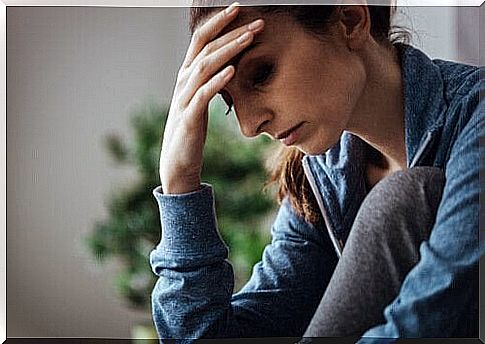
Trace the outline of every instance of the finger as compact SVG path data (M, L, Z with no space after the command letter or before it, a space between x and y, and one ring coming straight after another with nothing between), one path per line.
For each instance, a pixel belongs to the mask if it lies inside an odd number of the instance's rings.
M185 88L181 93L179 98L182 104L188 104L201 86L205 83L232 58L234 57L247 47L253 41L254 35L251 31L245 33L230 43L225 45L216 52L206 57L194 66L186 83Z
M182 65L187 68L203 48L205 44L215 38L225 26L231 22L236 16L239 10L239 3L235 2L225 9L213 16L199 28L194 32L185 58Z
M201 87L197 91L194 96L191 100L188 106L189 113L199 114L203 113L207 106L209 102L218 92L224 88L234 75L235 71L234 67L231 65L225 68L215 75L207 82Z
M260 32L264 26L264 21L261 19L257 19L250 23L239 27L207 44L202 50L195 58L192 63L192 66L196 65L200 60L207 56L216 51L225 45L233 41L243 34L247 31L251 31L255 34Z
M200 61L215 51L216 51L225 45L233 41L247 31L249 31L256 34L263 30L264 26L264 21L261 19L257 19L250 23L239 27L209 43L208 43L192 62L191 66L188 68L181 68L178 75L177 80L179 84L179 82L183 85L187 85L187 80L190 78L194 68L200 63Z

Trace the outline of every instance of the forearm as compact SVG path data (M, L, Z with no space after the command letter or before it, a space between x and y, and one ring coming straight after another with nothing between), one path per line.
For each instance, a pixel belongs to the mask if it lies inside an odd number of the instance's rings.
M192 339L208 337L220 337L231 336L230 330L238 328L234 326L224 326L233 321L230 311L230 302L233 286L233 273L231 265L227 262L223 261L211 265L197 268L191 271L186 271L175 269L162 269L152 294L152 311L158 334L160 338L175 338Z
M336 263L336 258L329 238L322 237L321 233L294 215L287 202L281 207L272 229L272 242L264 250L262 259L253 269L253 273L248 283L236 294L232 295L234 281L233 270L227 259L228 251L217 231L214 211L212 189L205 184L200 191L185 195L155 195L160 205L162 224L162 240L151 255L152 268L159 278L152 295L153 315L160 338L194 338L284 336L300 336L310 321Z
M209 335L220 335L213 327L214 323L223 319L231 297L234 281L232 267L227 261L228 251L216 228L212 190L208 185L201 185L201 190L181 195L162 195L159 187L152 192L157 199L161 213L162 235L160 243L150 255L150 260L154 273L158 275L159 279L152 293L153 314L158 333L161 338L197 338Z

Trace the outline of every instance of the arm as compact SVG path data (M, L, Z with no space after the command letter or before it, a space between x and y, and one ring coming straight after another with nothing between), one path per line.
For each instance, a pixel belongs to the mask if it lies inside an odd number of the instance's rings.
M302 334L316 307L335 264L333 249L329 243L324 241L320 232L293 216L287 204L282 207L273 229L273 241L264 252L262 262L255 266L252 279L244 289L232 298L234 280L232 266L226 261L228 252L219 235L215 218L212 189L206 185L199 187L204 145L207 131L209 101L228 84L235 74L235 67L230 64L231 60L244 50L264 27L264 21L259 20L242 25L223 34L223 30L237 15L239 6L232 6L211 16L195 30L184 61L179 71L173 97L164 131L160 162L160 179L164 194L158 189L154 193L160 207L162 230L161 241L150 257L153 270L159 277L152 294L153 315L159 336L165 338L227 337Z
M288 202L284 201L272 228L272 242L265 248L261 262L255 265L250 281L236 294L232 295L234 282L233 269L227 258L228 251L218 233L215 218L212 187L203 185L201 190L181 195L162 195L159 188L153 190L161 211L162 235L160 243L151 254L150 258L153 271L160 277L152 293L152 311L158 334L161 338L242 337L277 336L301 336L312 317L336 264L336 257L328 237L321 230L308 224L294 214Z
M462 128L451 150L449 159L446 165L446 181L443 196L429 240L422 243L420 249L420 260L405 278L398 296L384 311L386 323L372 328L365 333L358 344L379 343L384 341L374 337L388 338L405 337L441 337L460 336L459 322L464 323L464 317L478 306L478 267L480 256L485 252L483 242L479 238L479 217L480 211L479 196L480 188L479 173L484 169L483 148L479 146L479 140L484 137L485 127L483 119L484 103L476 104L480 93L476 91L474 101L465 100L463 110L465 116L470 118Z

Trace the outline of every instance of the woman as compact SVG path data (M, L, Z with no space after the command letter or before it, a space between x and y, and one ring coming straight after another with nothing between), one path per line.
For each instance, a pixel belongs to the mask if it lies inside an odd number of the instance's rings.
M392 44L389 38L390 7L360 6L285 6L241 7L235 4L227 8L191 8L192 39L177 79L163 140L160 161L161 186L153 190L161 211L162 240L150 256L152 268L159 278L152 295L153 316L160 338L241 337L285 336L295 337L362 336L361 342L371 342L372 338L478 336L478 261L484 250L478 239L480 159L478 141L485 129L479 117L484 107L478 96L483 88L477 67L431 59L407 44ZM218 234L211 185L201 183L202 152L207 128L207 104L218 92L234 109L243 135L251 137L264 133L286 146L271 178L279 184L280 210L272 228L272 243L267 246L248 283L236 294L232 295L234 279L226 247Z

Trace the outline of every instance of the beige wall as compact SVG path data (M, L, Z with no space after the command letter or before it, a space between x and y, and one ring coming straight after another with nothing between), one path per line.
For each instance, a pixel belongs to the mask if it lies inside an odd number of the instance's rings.
M182 58L187 42L186 17L182 8L70 8L8 7L7 20L7 242L7 336L66 337L128 337L131 324L141 321L147 316L127 310L113 292L111 285L115 264L98 266L84 248L82 238L92 230L94 222L105 217L104 201L109 191L124 183L128 183L135 175L134 170L117 168L108 158L101 145L104 134L116 132L129 137L129 111L151 94L163 102L169 101L178 65ZM465 26L455 24L459 17L453 8L406 9L413 22L413 30L421 36L418 44L433 56L475 62L478 55L474 44L479 27L467 18ZM466 37L468 43L457 44L458 35Z
M140 314L128 311L114 294L111 285L115 264L98 266L85 248L81 239L93 228L94 221L103 219L106 214L104 202L109 191L135 177L134 171L116 167L102 147L102 137L108 133L116 132L129 137L129 111L150 94L167 103L171 94L178 62L183 56L187 33L183 9L51 8L8 8L7 17L7 95L7 181L7 226L8 230L7 265L7 330L8 336L129 337L130 325L146 317Z

